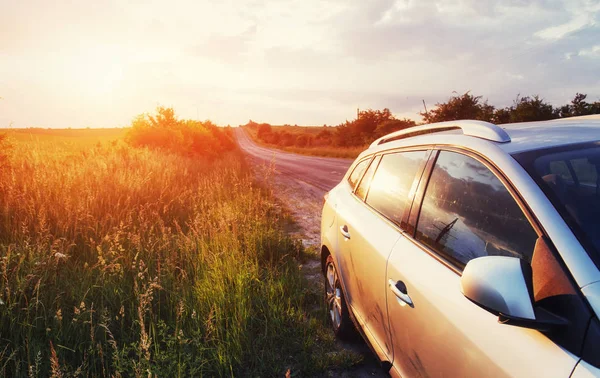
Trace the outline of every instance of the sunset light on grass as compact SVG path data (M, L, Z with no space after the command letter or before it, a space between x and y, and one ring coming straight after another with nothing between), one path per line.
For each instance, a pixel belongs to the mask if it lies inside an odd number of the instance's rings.
M352 204L364 202L349 185L355 158L393 133L424 124L469 119L478 127L502 131L505 125L600 115L600 6L597 1L399 0L115 1L0 1L0 377L379 377L387 375L395 358L380 359L357 332L344 339L331 326L332 306L340 304L346 289L335 285L333 256L322 242L322 226L344 245L351 238L343 219L321 223L323 207L333 190L343 185ZM409 163L373 185L383 193ZM433 160L413 162L414 170L434 166L433 147L420 147ZM398 195L423 196L424 184L390 192ZM351 323L360 326L374 322L371 315ZM388 325L386 305L375 308ZM387 280L372 277L388 291ZM344 301L338 311L350 315Z

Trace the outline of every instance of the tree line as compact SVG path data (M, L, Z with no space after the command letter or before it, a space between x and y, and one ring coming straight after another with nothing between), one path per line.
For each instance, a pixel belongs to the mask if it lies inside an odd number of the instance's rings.
M538 95L522 97L518 95L511 105L506 107L495 107L481 97L467 92L461 95L455 94L446 102L438 103L430 110L419 113L423 119L423 123L430 123L466 119L480 120L498 124L549 120L553 119L594 114L600 114L600 101L588 102L586 94L577 93L570 103L556 107L548 103ZM248 122L245 126L255 130L258 139L269 144L285 147L354 147L367 145L378 138L391 132L418 125L415 121L405 118L400 119L395 117L387 107L382 110L375 110L371 109L359 111L356 119L342 123L335 127L324 127L317 134L307 133L292 133L284 130L280 132L266 123Z

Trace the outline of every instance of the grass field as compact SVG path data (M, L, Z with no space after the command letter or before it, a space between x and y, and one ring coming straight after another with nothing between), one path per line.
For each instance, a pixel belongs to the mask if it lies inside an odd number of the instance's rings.
M248 132L253 141L259 144L267 147L274 148L289 152L306 155L317 156L354 159L363 151L367 148L367 146L355 147L318 146L301 147L295 146L283 146L274 144L266 143L258 138L256 129L245 127L244 130ZM326 128L321 126L292 126L287 125L283 126L272 126L272 129L277 132L287 132L293 135L306 135L315 136L323 130L331 129L331 127Z
M56 377L79 376L120 377L137 376L283 376L288 368L295 374L310 376L354 362L351 355L335 352L333 336L326 328L326 313L321 304L321 293L309 288L298 267L305 255L301 245L283 232L285 217L264 189L256 186L241 154L234 148L215 161L145 148L134 148L124 142L125 129L99 130L32 130L10 131L2 146L0 181L0 376Z

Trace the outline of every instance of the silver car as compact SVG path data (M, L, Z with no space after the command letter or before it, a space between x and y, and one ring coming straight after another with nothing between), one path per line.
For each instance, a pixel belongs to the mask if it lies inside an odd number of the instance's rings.
M409 128L380 138L357 158L340 184L325 196L321 228L321 257L329 311L336 336L345 337L356 327L393 377L600 377L600 117L594 116L499 126L479 121L455 121Z

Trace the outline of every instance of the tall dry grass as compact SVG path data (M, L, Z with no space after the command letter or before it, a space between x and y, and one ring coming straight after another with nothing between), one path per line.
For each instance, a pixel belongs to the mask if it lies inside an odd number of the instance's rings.
M134 148L121 141L80 145L25 137L4 148L7 162L0 167L0 376L100 376L104 377L151 376L278 376L290 367L307 375L316 374L340 357L324 355L332 341L322 330L322 321L309 315L306 309L318 302L318 295L307 290L296 259L302 247L282 232L280 212L265 192L255 187L239 153L233 150L212 161L159 150Z

